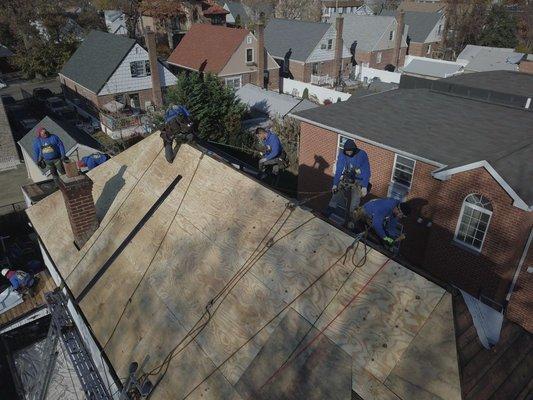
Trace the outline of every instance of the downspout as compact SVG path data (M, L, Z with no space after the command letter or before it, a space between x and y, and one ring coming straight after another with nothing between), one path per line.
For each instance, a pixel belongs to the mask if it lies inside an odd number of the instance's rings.
M533 227L531 230L530 228L530 233L517 267L513 277L513 279L507 295L506 297L506 301L509 302L512 294L516 285L519 275L526 258L528 252L532 241L533 239Z

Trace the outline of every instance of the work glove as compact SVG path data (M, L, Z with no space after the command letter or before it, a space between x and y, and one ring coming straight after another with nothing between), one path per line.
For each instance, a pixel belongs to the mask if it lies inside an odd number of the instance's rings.
M333 194L337 193L338 192L338 188L337 185L334 185L331 190Z
M357 168L354 170L354 171L356 175L360 175L361 173L361 169Z
M383 241L386 245L391 247L393 246L395 241L394 240L393 238L389 237L385 237L383 240Z
M44 169L46 168L46 164L44 160L42 160L42 159L38 161L37 164L40 169Z
M368 192L366 187L362 187L361 190L361 197L365 197L366 196Z

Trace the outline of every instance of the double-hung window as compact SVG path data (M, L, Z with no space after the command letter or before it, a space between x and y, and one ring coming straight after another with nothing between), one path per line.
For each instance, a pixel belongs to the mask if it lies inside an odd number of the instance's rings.
M464 199L456 230L454 240L469 248L479 252L482 248L491 218L493 210L490 201L484 196L477 194L470 194Z
M253 63L254 61L254 53L253 48L249 48L247 49L246 50L246 63Z
M396 154L392 173L388 196L402 200L404 200L411 187L413 178L416 161L407 157Z
M327 49L330 50L332 49L333 45L333 39L328 39L327 44Z
M150 62L147 60L143 60L141 61L136 61L130 62L130 67L131 77L142 77L149 76L151 75L150 66Z
M225 82L226 86L235 90L238 90L241 86L242 85L241 80L241 76L233 76L231 77L227 77L225 78Z

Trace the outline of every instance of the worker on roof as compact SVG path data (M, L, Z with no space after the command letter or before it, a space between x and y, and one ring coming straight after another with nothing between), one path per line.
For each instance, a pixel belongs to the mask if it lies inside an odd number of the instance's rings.
M83 168L87 168L87 170L91 170L96 167L102 164L110 158L106 154L98 153L94 153L92 154L84 157L79 161L78 162L78 168L82 169Z
M268 169L273 175L277 176L285 164L286 156L280 140L277 134L269 130L260 127L256 129L255 134L261 145L261 158L259 161L259 169L263 176L264 177Z
M172 163L181 143L192 140L193 136L193 125L192 116L188 109L182 105L180 106L174 106L167 110L164 117L165 123L161 130L160 137L162 138L165 150L165 156L168 162Z
M359 206L361 198L368 194L369 182L371 175L369 160L367 153L363 150L359 149L352 139L347 139L344 144L342 151L339 151L336 164L336 169L332 189L333 194L328 206L328 214L331 214L339 204L345 204L348 212L347 222L349 229L353 228L353 222L350 220L354 210Z
M34 156L34 160L41 169L49 168L51 174L54 179L58 178L58 170L61 175L65 174L64 166L62 162L67 160L63 143L57 135L51 134L43 127L38 127L36 132L37 136L34 140L33 144Z
M354 219L359 220L363 220L367 227L372 229L375 234L379 237L385 246L389 247L393 247L395 243L405 238L399 226L399 221L406 216L410 216L411 208L409 204L393 198L385 198L383 199L375 199L368 202L358 209L355 213Z
M23 291L27 289L31 288L36 284L36 280L33 275L20 270L12 270L5 268L1 270L1 274L7 279L9 280L11 285L15 290L19 291Z

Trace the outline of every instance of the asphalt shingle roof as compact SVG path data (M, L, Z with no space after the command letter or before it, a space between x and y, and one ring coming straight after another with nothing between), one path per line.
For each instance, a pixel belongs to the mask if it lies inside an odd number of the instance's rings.
M207 24L194 24L168 58L169 63L198 71L201 69L206 72L219 73L225 66L244 39L250 32L246 29L239 29Z
M100 151L101 146L94 138L70 124L58 121L46 116L17 143L33 158L33 142L36 136L37 128L44 127L49 133L57 135L62 140L66 153L67 153L78 144L81 144Z
M63 75L89 90L97 94L108 80L135 44L135 40L122 36L99 31L91 31L80 46L64 66L60 72Z
M497 92L533 98L533 78L531 74L503 70L501 71L490 71L464 74L458 75L444 79L444 81L481 89L485 89Z
M424 43L428 36L431 32L442 16L442 14L435 12L436 13L409 11L406 11L404 15L404 23L409 26L409 36L412 42ZM384 10L380 15L387 16L395 16L396 11L390 10Z
M246 26L249 21L249 17L247 12L246 11L244 6L242 3L232 2L225 2L224 4L227 6L232 16L236 19L239 14L240 17L242 26Z
M533 176L532 151L533 136L527 127L533 126L533 112L469 99L424 89L399 89L335 104L329 106L301 112L296 116L330 127L448 166L457 166L483 160L488 161L522 198L527 204L533 204L533 187L529 179L523 178Z
M357 51L363 51L368 52L374 50L382 50L375 47L379 41L386 33L391 25L394 21L394 17L388 16L361 15L351 14L344 14L343 37L344 42L348 48L349 48L354 41L357 41ZM335 21L336 14L331 15L331 21Z
M291 59L305 62L309 56L327 31L332 25L328 23L314 22L280 19L271 19L265 29L265 46L270 54L274 57L283 58L288 50L292 49Z

